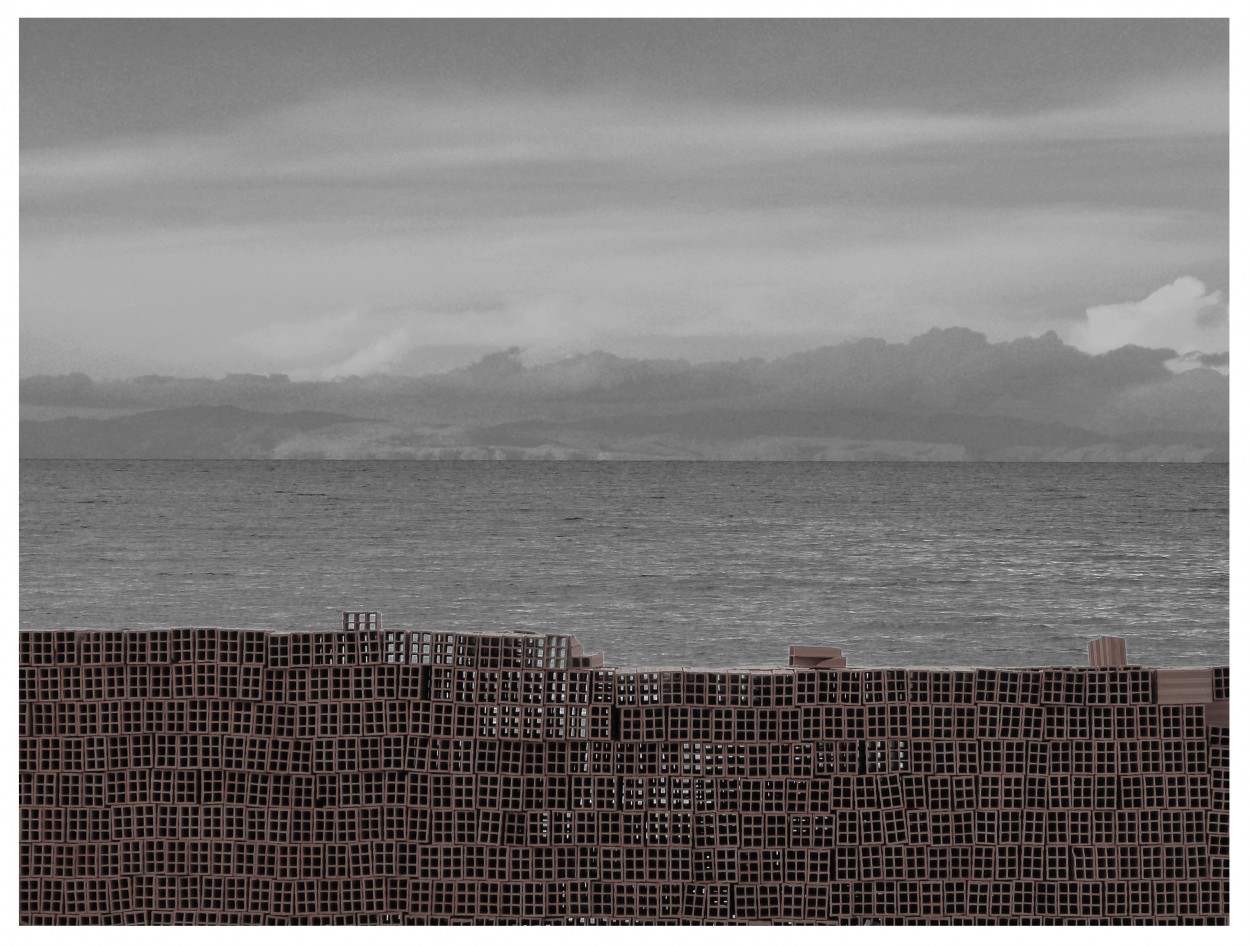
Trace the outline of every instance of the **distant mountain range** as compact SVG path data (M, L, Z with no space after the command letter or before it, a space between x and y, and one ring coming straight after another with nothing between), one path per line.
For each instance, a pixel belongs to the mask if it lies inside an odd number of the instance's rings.
M267 413L222 406L149 411L111 419L66 419L21 422L21 458L92 459L574 459L893 460L1066 460L1227 461L1227 446L1223 436L1162 431L1114 440L1082 428L1005 418L947 414L917 416L855 411L701 411L669 415L616 416L564 424L522 421L486 427L424 427L311 411Z
M1228 377L1205 366L1174 374L1167 366L1177 352L1129 346L1095 357L1063 344L1054 334L996 344L967 329L945 329L897 345L868 339L778 358L692 365L684 361L624 359L600 351L526 368L517 349L498 352L457 371L417 378L380 375L314 382L294 382L284 376L232 375L220 380L152 377L96 382L82 374L22 379L20 453L23 458L92 458L739 459L1227 461Z
M355 424L357 419L321 412L262 413L225 405L142 412L106 420L70 418L38 422L22 421L20 427L20 456L27 457L90 459L155 459L266 458L295 435L344 423Z

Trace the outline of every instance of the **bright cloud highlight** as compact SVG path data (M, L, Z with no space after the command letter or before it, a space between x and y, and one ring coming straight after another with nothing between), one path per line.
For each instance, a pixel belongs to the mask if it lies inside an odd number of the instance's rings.
M1202 280L1184 275L1139 301L1094 306L1086 311L1086 322L1076 324L1068 333L1068 342L1085 351L1099 354L1130 344L1150 348L1170 348L1182 354L1194 351L1215 352L1228 350L1227 312L1219 312L1224 296L1218 289L1208 292Z

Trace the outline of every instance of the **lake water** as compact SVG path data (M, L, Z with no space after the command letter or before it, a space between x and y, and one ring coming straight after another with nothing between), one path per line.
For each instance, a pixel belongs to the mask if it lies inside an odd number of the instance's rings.
M390 627L473 630L524 629L574 633L610 665L637 667L784 666L791 642L841 646L852 666L1084 665L1086 641L1107 632L1128 638L1130 661L1150 665L1220 665L1229 663L1228 466L1209 464L640 463L24 461L20 470L20 623L22 627L135 627L204 626L331 629L343 610L379 610Z

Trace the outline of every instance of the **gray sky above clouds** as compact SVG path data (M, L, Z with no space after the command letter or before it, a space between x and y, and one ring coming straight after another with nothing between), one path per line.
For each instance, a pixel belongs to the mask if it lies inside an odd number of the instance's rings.
M935 326L969 326L998 341L1051 330L1088 352L1134 343L1207 352L1227 350L1228 220L1228 50L1226 21L480 21L23 21L21 28L21 373L84 371L97 376L278 371L308 377L445 367L482 349L520 345L535 353L601 349L637 356L734 357L777 354L865 335L901 341Z

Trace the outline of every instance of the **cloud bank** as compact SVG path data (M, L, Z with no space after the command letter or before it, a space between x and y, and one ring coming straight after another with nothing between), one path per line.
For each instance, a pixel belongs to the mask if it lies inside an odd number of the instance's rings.
M868 415L920 417L943 415L1008 418L1120 436L1144 430L1218 434L1228 430L1228 376L1202 364L1176 375L1167 364L1178 356L1173 349L1126 345L1095 356L1064 343L1054 332L997 343L968 328L933 329L902 344L869 338L776 358L695 364L679 359L631 359L598 351L527 366L518 347L491 353L462 368L416 379L378 373L327 381L237 374L223 380L155 378L100 383L81 375L30 378L22 381L21 398L24 406L131 410L221 404L262 411L310 410L431 425L487 425L529 421L568 423L590 418L718 410L730 417L766 411L835 416L850 411ZM363 366L387 357L383 344L393 332L365 345L352 360Z

